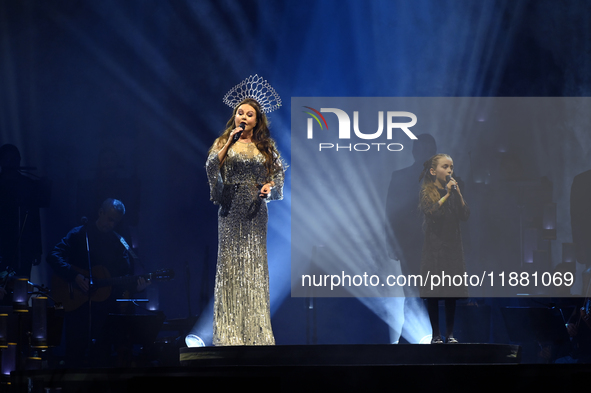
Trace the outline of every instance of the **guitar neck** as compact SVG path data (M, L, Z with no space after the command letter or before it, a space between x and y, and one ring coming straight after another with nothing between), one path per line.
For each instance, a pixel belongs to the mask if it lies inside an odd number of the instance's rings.
M151 273L146 275L128 276L117 277L107 278L95 279L94 285L101 287L108 286L126 286L134 284L138 279L139 277L143 277L149 279L152 274Z

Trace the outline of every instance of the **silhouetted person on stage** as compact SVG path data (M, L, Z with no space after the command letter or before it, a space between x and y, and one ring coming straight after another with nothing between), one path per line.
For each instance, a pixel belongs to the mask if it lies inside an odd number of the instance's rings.
M591 267L591 210L589 203L591 192L591 170L576 175L571 186L570 207L571 224L573 241L575 245L576 253L578 262L584 264L587 268Z
M567 355L556 359L555 363L591 363L591 301L587 298L566 298L561 300L562 306L573 304L575 306L571 314L566 323L566 327L570 340L567 347L569 353L561 355ZM583 273L584 280L583 286L587 286L589 281L589 272Z
M526 181L522 162L519 154L511 152L501 153L499 162L491 160L487 172L489 177L486 183L483 178L479 186L479 204L487 208L480 209L476 214L478 231L473 234L477 242L476 259L485 271L510 271L521 265L522 250L520 221L524 204L532 202L521 200L524 194L523 185Z
M418 208L417 198L418 194L416 187L408 186L417 184L417 174L423 170L423 163L430 157L436 154L437 149L435 140L430 134L420 134L414 142L412 150L414 161L413 165L393 172L388 192L386 204L386 230L389 255L391 259L400 261L402 275L416 275L420 273L421 248L423 240L423 234L421 220L421 213ZM423 302L419 298L418 289L410 286L404 286L405 301L404 312L405 323L403 327L412 325L413 319L417 319L417 315L425 310Z
M44 189L41 181L33 179L22 173L20 152L17 147L11 144L4 144L0 149L0 253L2 270L7 267L13 268L17 276L30 277L32 265L40 264L42 251L40 219L39 207L47 207L49 198L49 191Z
M55 247L47 257L47 261L57 276L52 285L53 296L59 301L63 302L65 311L66 355L67 361L74 362L79 366L84 363L77 363L85 359L85 353L90 342L89 334L100 342L93 347L97 352L91 353L93 363L102 364L110 353L112 332L103 331L108 313L122 313L115 302L117 298L126 297L125 292L131 293L140 292L148 286L149 282L140 277L123 284L108 286L106 296L102 287L96 285L99 279L109 277L124 277L132 274L133 268L125 242L114 230L125 214L125 208L122 202L115 199L106 199L101 206L96 221L72 229Z

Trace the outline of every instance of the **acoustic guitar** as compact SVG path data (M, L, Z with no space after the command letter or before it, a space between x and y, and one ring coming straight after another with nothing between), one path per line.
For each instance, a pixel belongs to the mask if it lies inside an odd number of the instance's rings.
M75 310L89 301L96 302L101 302L107 300L111 295L112 286L123 287L128 287L136 283L139 277L144 277L145 279L153 282L158 281L167 281L174 278L174 271L171 269L161 269L153 273L142 275L115 277L111 277L107 269L103 266L98 266L92 267L93 285L88 293L83 292L75 282L69 282L56 275L53 276L52 283L52 297L56 303L61 303L66 312ZM88 271L72 266L72 270L89 278Z

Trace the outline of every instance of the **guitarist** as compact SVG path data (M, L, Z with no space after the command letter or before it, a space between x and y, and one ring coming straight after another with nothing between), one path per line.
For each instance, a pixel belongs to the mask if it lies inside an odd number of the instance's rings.
M47 261L55 273L67 286L70 299L81 295L85 300L81 306L65 313L66 353L67 362L72 361L79 366L92 339L101 341L110 335L102 329L109 313L118 313L115 300L126 291L141 292L151 283L141 277L129 287L113 287L107 300L98 302L92 301L93 289L90 282L98 279L96 269L100 268L112 277L131 275L133 271L127 249L114 230L125 214L125 208L122 202L116 199L109 198L104 201L98 212L98 219L93 223L89 222L73 229L57 244L47 257ZM110 345L96 341L95 347L107 357L110 353ZM89 265L93 275L89 275Z

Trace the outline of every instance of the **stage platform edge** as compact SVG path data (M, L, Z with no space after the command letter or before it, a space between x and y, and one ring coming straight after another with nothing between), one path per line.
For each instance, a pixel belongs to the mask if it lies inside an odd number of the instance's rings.
M469 364L519 364L521 360L521 349L519 345L493 344L378 344L374 345L287 345L265 346L235 346L180 348L180 365L185 367L206 366L359 366L392 365L446 365Z

